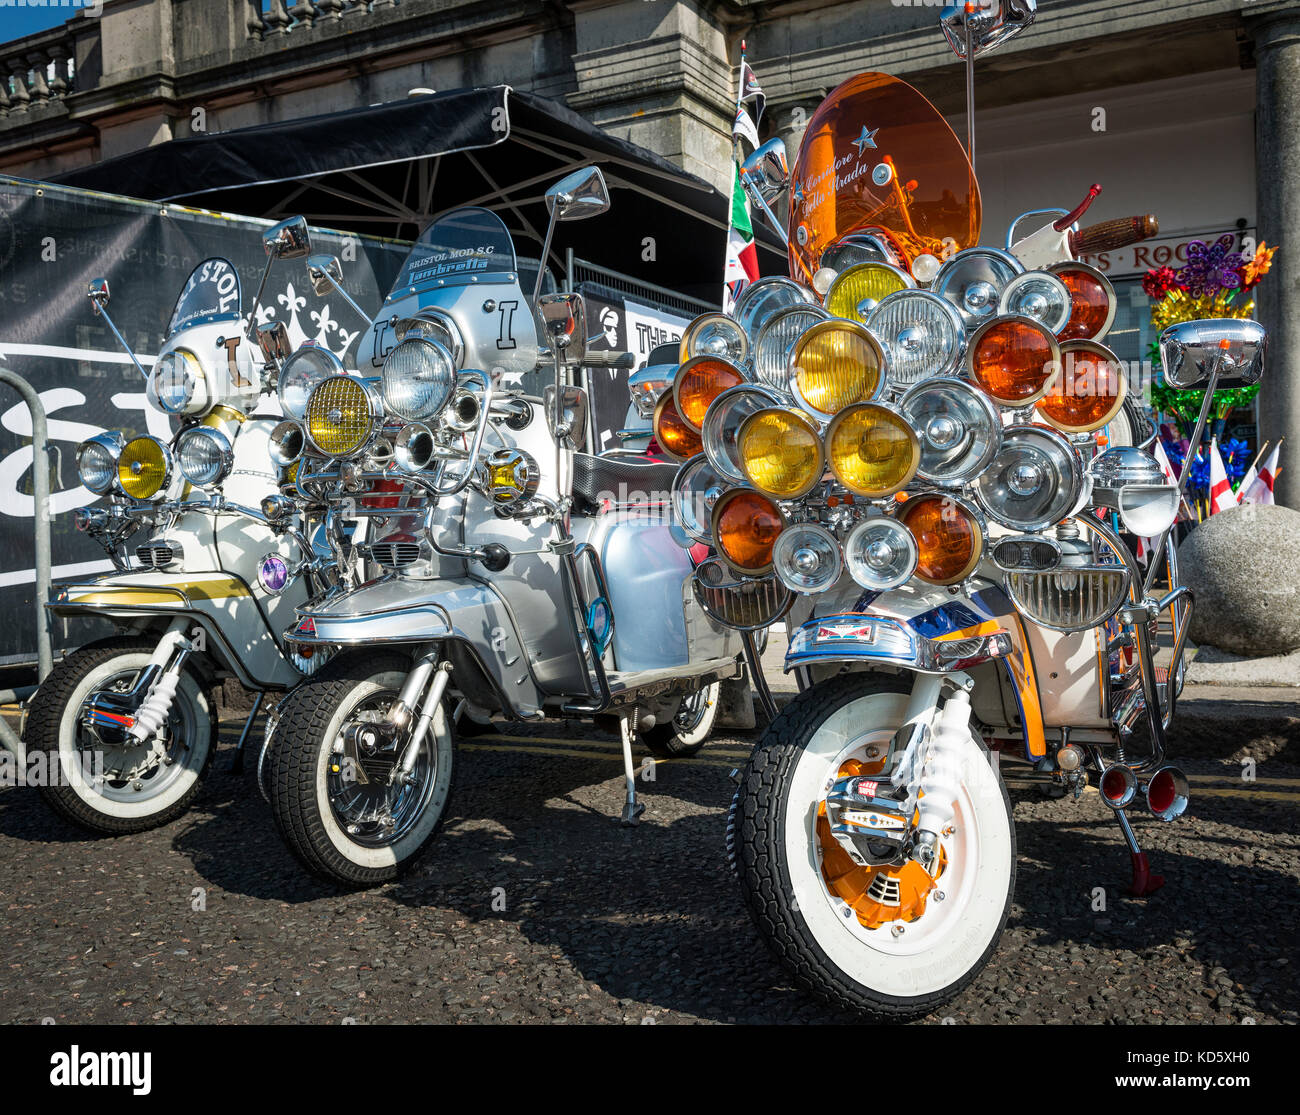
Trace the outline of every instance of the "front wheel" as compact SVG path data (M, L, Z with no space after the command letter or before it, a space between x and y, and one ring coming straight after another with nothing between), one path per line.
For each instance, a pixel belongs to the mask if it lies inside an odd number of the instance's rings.
M130 694L158 642L118 636L70 653L53 669L32 700L23 739L29 756L44 752L46 768L42 796L55 812L84 830L99 835L126 835L162 826L184 813L197 795L216 740L215 710L197 676L184 667L165 723L153 738L140 743L119 728L90 726L88 712L96 694Z
M403 777L399 769L410 728L371 747L359 742L349 725L383 724L413 664L400 654L355 651L333 658L318 674L301 683L280 705L275 733L268 751L266 779L276 826L292 852L315 876L349 887L369 887L395 879L408 869L437 834L450 796L453 773L452 737L444 707L438 708L410 772Z
M951 824L942 833L933 877L917 862L856 864L831 834L824 801L836 777L880 773L891 737L904 722L910 684L904 678L859 673L840 676L803 692L791 702L758 742L740 784L731 831L741 889L759 931L800 984L835 1005L879 1018L902 1019L925 1014L955 996L988 962L1004 927L1014 890L1015 840L1010 801L978 738L972 734Z

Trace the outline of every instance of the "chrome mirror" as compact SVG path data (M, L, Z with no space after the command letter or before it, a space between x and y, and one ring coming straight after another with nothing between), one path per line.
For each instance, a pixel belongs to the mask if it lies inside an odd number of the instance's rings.
M109 285L106 278L101 277L90 280L87 287L87 294L92 303L94 311L98 316L106 306L110 299Z
M281 320L258 326L256 335L258 345L261 350L266 364L277 367L292 354L292 346L286 325Z
M1261 379L1266 348L1266 332L1259 323L1249 319L1204 319L1171 325L1160 335L1159 344L1164 378L1169 385L1178 388L1188 388L1204 382L1217 370L1217 386L1255 384Z
M966 59L966 32L969 27L975 57L988 52L1022 32L1033 22L1036 14L1036 0L976 0L972 6L964 3L946 5L940 15L940 25L953 50L959 58Z
M311 249L310 236L306 219L299 215L280 222L265 231L262 237L265 250L268 256L281 259L294 259L309 256Z
M591 166L573 172L546 190L545 199L548 210L555 221L571 221L585 219L603 214L611 207L607 186L599 167Z
M542 296L538 299L538 316L548 343L562 363L572 366L581 364L586 348L585 302L581 294L571 293L556 293Z
M742 179L751 183L769 203L788 188L790 176L786 147L783 140L777 137L769 140L754 150L741 166Z
M548 422L558 441L566 450L576 452L585 450L586 429L589 410L587 394L581 387L569 385L555 386L549 385L544 388L544 407Z
M336 256L321 254L309 256L307 263L308 274L314 293L320 297L327 297L334 288L342 283L342 270L340 262Z

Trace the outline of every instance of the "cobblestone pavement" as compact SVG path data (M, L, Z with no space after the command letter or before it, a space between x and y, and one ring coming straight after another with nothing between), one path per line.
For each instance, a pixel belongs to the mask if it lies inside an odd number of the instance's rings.
M622 791L616 739L572 724L478 737L461 748L458 791L444 833L409 878L371 893L345 894L308 879L281 844L251 777L227 770L239 724L226 723L222 749L193 812L159 831L117 840L89 840L54 817L31 789L0 790L0 1022L396 1022L835 1022L843 1019L793 987L753 930L725 861L723 833L733 767L743 761L754 733L719 738L695 759L661 763L643 790L648 814L635 831L616 824ZM1149 900L1123 896L1129 866L1117 827L1093 791L1075 800L1046 801L1018 766L1003 764L1015 805L1020 857L1016 903L996 956L971 987L930 1022L1295 1022L1300 999L1293 929L1300 920L1298 723L1268 694L1208 693L1183 704L1176 740L1194 785L1190 814L1171 826L1138 817L1135 827L1168 885ZM1249 750L1261 759L1250 782L1239 759ZM1106 909L1094 910L1098 887L1105 889Z

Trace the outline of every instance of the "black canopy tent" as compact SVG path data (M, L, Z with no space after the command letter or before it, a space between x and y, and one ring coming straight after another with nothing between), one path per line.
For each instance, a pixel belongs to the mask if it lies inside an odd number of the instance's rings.
M731 199L653 152L604 132L561 104L501 85L420 95L405 101L174 140L64 174L55 181L72 186L273 219L303 213L312 224L410 240L437 215L463 205L481 205L497 212L513 233L520 255L538 255L548 218L543 198L546 187L570 170L593 163L601 167L611 190L613 210L601 218L566 225L553 244L550 266L562 274L566 248L583 259L640 280L717 303L720 293ZM785 272L785 251L774 235L755 222L761 270L768 274Z

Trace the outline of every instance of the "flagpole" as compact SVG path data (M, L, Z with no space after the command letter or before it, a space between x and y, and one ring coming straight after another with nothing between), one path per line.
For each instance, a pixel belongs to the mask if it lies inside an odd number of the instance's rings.
M721 298L721 307L724 312L729 312L728 299L727 267L730 257L730 246L733 217L734 194L737 171L736 167L735 150L736 137L735 133L736 119L743 101L743 79L746 51L746 41L742 38L740 64L736 85L737 89L729 139L729 160L732 170L732 181L728 186L728 223L726 235L724 239L724 265L723 290Z

